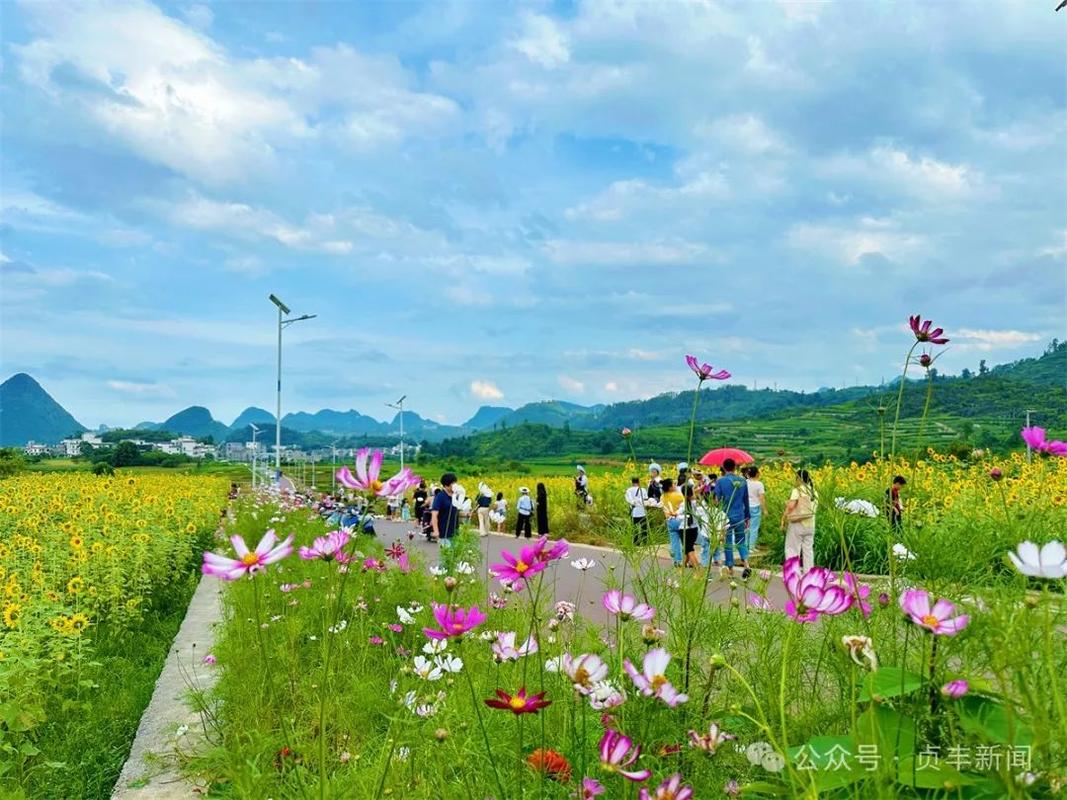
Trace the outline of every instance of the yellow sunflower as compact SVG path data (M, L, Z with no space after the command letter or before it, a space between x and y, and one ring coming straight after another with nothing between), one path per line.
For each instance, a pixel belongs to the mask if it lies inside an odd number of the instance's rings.
M67 593L74 595L80 593L83 587L84 581L80 576L74 576L67 582L66 589Z
M17 603L8 603L4 606L3 615L3 621L5 626L10 629L14 629L18 626L22 611L21 605Z

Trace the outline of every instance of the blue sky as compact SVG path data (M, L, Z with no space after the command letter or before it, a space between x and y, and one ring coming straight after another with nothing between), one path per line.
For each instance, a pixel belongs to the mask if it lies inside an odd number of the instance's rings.
M1067 187L1064 25L1048 2L590 2L2 4L2 168L0 254L3 372L29 371L84 424L131 424L201 403L226 423L248 404L272 408L275 344L270 291L315 320L290 327L286 337L286 409L353 408L383 418L399 393L426 416L458 424L483 403L515 405L549 397L593 404L688 387L682 356L691 351L745 383L808 389L891 378L908 344L907 314L932 316L954 339L941 364L948 372L1037 354L1053 336L1064 337L1067 296Z

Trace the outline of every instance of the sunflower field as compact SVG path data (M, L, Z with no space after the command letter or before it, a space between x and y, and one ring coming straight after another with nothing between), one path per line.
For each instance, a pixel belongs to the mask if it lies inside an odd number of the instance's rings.
M179 623L201 548L216 527L229 483L219 478L119 473L109 478L84 474L22 474L0 482L0 786L20 787L31 796L93 796L92 786L50 791L47 774L69 772L65 757L73 752L78 737L68 724L74 717L91 723L95 715L123 716L116 697L103 696L102 687L117 675L128 674L112 659L119 657L145 669L148 699L157 671L174 632L160 623L174 616ZM141 710L130 708L130 730L118 731L111 769L118 771ZM107 767L97 771L101 786L109 788ZM90 724L85 727L86 736L98 736L102 730ZM68 753L49 751L52 743Z

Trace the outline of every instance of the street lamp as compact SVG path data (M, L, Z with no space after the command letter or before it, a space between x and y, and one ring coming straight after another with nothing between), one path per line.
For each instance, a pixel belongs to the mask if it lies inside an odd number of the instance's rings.
M388 407L399 409L400 425L400 469L403 470L404 466L404 428L403 405L406 394L394 403L386 403Z
M275 480L280 486L281 478L281 368L282 342L282 331L284 327L293 323L314 318L318 315L303 315L299 317L290 319L283 319L283 313L286 317L292 312L276 295L270 294L269 299L278 308L277 349L277 395L276 399Z
M249 423L252 430L252 447L253 451L252 456L252 489L255 490L256 484L257 456L257 450L256 437L260 430L254 423Z

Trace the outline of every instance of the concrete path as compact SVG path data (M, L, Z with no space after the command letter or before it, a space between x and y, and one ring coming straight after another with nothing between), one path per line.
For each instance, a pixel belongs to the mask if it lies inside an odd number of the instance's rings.
M609 574L613 571L614 584L618 585L627 571L632 575L632 570L621 553L613 549L583 544L571 544L569 556L551 567L549 573L554 592L553 602L561 600L577 602L581 592L579 612L588 620L600 623L607 622L608 615L601 602ZM439 557L439 545L429 543L418 532L410 542L407 533L414 528L411 523L376 520L375 527L378 538L387 546L397 539L416 551L431 565L436 564ZM492 534L480 539L483 579L488 565L502 561L501 552L506 549L515 553L532 540L516 539L513 534ZM707 596L709 602L723 604L730 603L731 592L728 580L720 580L718 571L713 567ZM780 575L774 574L767 591L769 601L777 608L785 607L786 595ZM571 562L580 558L595 560L597 565L584 574L571 566ZM648 556L649 562L643 567L642 574L657 560L660 566L670 567L671 559L658 554ZM636 594L636 585L628 574L624 585L627 591ZM694 580L691 570L686 570L683 578ZM744 600L739 581L738 598ZM740 576L741 568L735 568L735 574ZM490 577L487 583L496 583Z
M189 693L195 689L208 691L215 682L214 668L202 663L203 657L209 652L214 640L214 626L221 620L221 581L205 574L201 579L157 682L152 698L142 717L130 753L112 793L113 800L157 800L199 797L204 793L181 773L177 753L192 751L204 739L201 716L190 708Z

